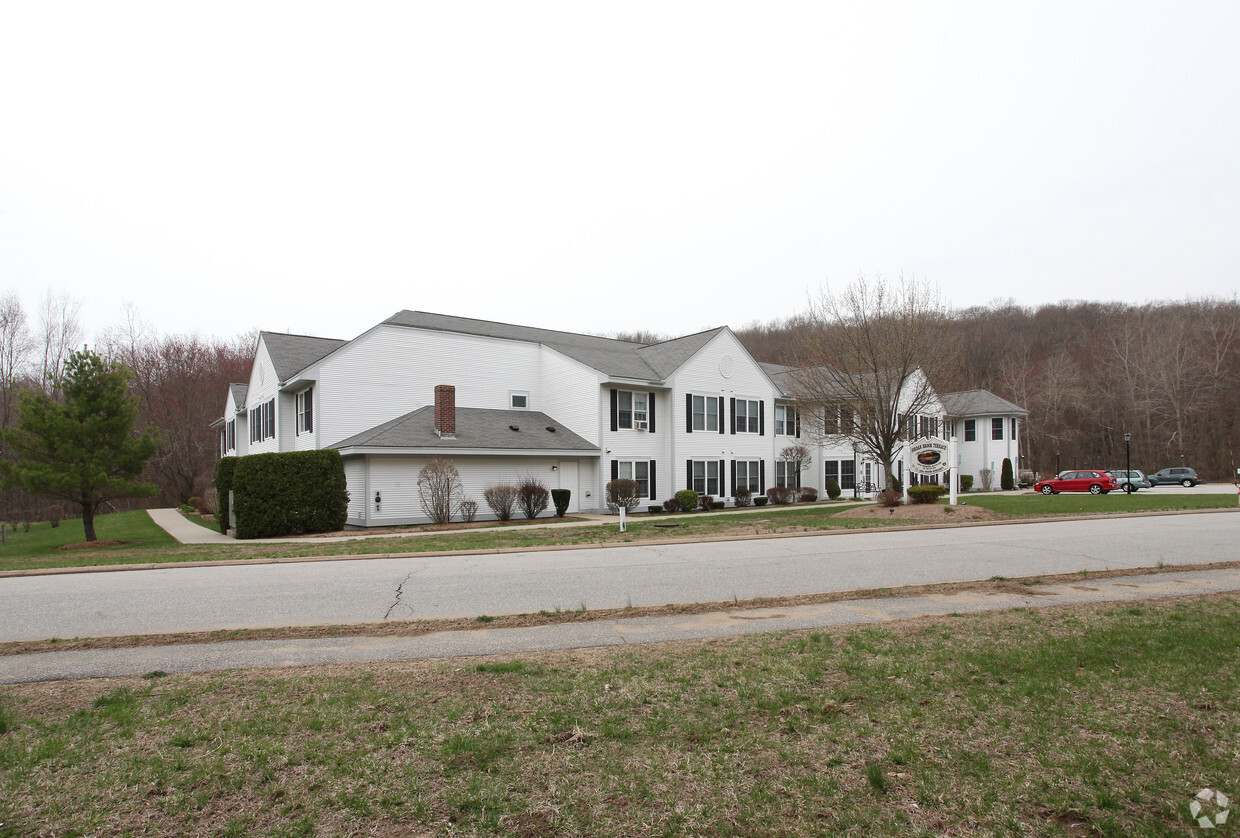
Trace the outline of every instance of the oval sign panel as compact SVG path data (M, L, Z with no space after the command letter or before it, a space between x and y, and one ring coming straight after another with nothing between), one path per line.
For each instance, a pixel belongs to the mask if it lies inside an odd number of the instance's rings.
M937 438L925 438L915 441L910 447L911 461L909 467L914 473L926 475L938 474L948 470L950 466L948 459L949 448L947 443Z

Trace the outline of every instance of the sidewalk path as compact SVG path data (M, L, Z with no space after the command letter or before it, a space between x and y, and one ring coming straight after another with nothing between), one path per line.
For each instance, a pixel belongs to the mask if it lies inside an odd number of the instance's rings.
M331 639L244 641L115 649L67 651L0 657L0 684L145 674L149 672L186 673L242 668L270 668L539 652L543 651L717 638L777 631L873 623L955 613L974 613L1019 607L1032 608L1074 604L1155 599L1240 591L1240 568L1127 576L1038 587L1038 595L972 593L880 598L786 608L720 612L700 615L639 618L521 628L443 632L413 637L347 637Z

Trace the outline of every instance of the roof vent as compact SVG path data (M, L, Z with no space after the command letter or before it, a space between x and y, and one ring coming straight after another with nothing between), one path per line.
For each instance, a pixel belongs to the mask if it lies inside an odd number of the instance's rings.
M556 428L552 426L548 426L547 425L546 430L551 433L556 433Z
M513 432L519 431L519 427L515 425L510 425L509 427L511 431L515 431Z

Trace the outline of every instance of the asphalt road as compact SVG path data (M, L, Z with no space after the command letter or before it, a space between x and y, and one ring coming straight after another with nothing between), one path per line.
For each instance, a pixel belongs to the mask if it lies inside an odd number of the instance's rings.
M791 538L488 555L149 570L0 579L0 641L309 625L380 622L387 619L438 618L716 601L945 582L1232 560L1240 557L1240 514L1228 512L894 532L854 532Z

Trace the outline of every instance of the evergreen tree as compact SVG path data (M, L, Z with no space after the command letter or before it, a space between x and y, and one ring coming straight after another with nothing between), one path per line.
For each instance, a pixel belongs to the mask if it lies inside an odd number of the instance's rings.
M1000 485L1002 490L1007 491L1012 491L1015 487L1013 468L1012 462L1010 458L1003 458Z
M139 402L128 393L132 370L85 349L70 355L58 387L63 395L59 402L42 392L24 392L20 399L17 426L0 432L16 456L16 462L0 462L0 473L6 486L18 486L30 492L80 505L86 541L97 541L93 517L103 503L114 498L152 496L158 491L153 484L135 482L159 446L158 430L152 426L137 436L134 431Z

